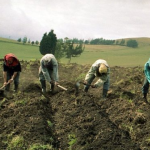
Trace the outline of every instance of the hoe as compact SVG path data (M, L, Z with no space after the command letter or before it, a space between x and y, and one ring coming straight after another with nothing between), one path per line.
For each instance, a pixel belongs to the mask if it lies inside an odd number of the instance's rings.
M77 81L75 85L76 93L76 95L79 91L80 83L84 85L86 85L93 86L90 84L86 84L82 81Z
M66 91L68 90L64 87L60 85L57 85L57 87L58 87Z

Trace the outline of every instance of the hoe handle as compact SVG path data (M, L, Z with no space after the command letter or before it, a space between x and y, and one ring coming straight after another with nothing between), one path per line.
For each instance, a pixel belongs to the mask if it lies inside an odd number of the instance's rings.
M5 86L4 84L0 89L1 91Z
M68 90L62 86L58 85L57 84L58 87L66 91Z

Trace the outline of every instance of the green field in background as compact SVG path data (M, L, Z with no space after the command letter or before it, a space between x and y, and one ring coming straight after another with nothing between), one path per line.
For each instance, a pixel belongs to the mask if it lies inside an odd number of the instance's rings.
M72 57L71 62L71 63L86 64L91 64L96 60L100 58L103 59L107 60L108 64L111 66L122 66L126 67L131 66L143 66L150 56L150 38L137 38L138 44L139 42L139 47L137 48L130 48L125 46L113 45L112 46L108 45L85 45L85 49L83 53L78 57ZM24 45L13 40L6 39L0 38L0 58L3 58L5 54L9 53L13 53L21 60L27 60L27 61L31 60L40 59L42 56L39 51L39 47L35 45L34 46L27 44ZM63 58L59 61L62 63L68 63L68 59L64 58Z
M27 60L27 61L35 59L40 59L42 56L39 51L39 47L38 46L34 46L25 44L25 45L19 43L18 45L18 43L14 43L8 42L10 43L0 41L0 58L3 58L5 54L9 53L13 53L21 60Z

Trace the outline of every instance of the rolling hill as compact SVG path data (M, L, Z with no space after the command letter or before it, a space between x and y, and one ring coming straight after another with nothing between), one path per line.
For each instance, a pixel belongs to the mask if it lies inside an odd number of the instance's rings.
M132 38L133 39L137 41L139 45L138 48L130 48L125 46L113 45L85 45L85 49L81 56L77 57L72 57L71 63L86 64L90 64L94 62L97 59L101 58L107 60L110 65L113 66L143 66L144 63L148 60L149 56L150 42L150 38L142 37L144 38ZM39 60L42 56L39 51L39 46L27 44L23 44L18 42L17 41L3 38L0 38L0 45L1 49L0 58L4 58L2 57L7 53L14 53L19 59L24 60L33 60L37 59ZM68 63L68 59L64 58L63 58L59 61L62 63ZM129 40L130 38L126 38L125 41ZM121 40L123 39L119 39L117 40Z

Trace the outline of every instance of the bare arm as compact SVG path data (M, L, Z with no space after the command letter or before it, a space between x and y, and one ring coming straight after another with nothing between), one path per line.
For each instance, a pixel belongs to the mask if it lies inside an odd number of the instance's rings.
M3 71L4 84L5 86L7 83L7 72Z
M15 78L17 76L17 72L14 72L13 76L12 77L7 83L11 83Z
M7 72L3 72L4 83L5 82L7 82Z

